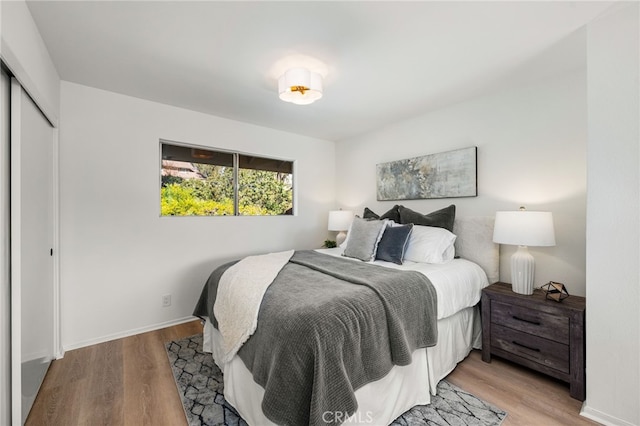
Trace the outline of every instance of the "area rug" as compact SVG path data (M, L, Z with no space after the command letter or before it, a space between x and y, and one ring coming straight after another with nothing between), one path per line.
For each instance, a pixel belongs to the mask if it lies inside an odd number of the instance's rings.
M202 352L202 333L179 340L169 342L165 344L169 360L189 425L190 426L243 426L248 425L224 398L222 373L213 360L211 355ZM433 397L430 405L413 407L395 420L391 426L426 425L461 425L496 426L501 424L507 413L460 389L443 380L438 384L437 395Z

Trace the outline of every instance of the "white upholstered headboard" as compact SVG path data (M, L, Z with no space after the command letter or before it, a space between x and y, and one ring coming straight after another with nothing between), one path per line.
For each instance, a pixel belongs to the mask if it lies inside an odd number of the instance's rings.
M493 217L470 216L468 217L456 217L454 224L453 232L457 237L455 243L455 247L456 255L476 263L482 267L486 273L490 284L499 281L499 246L492 241L493 235L494 221Z

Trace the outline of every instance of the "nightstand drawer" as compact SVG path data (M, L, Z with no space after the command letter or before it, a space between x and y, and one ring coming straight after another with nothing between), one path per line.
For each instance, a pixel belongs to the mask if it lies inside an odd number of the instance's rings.
M496 348L565 373L569 373L569 346L555 342L536 336L495 324L492 324L491 347Z
M565 344L569 344L569 317L563 316L555 315L517 305L510 305L494 301L493 300L491 312L491 322L509 328L531 334L561 343Z

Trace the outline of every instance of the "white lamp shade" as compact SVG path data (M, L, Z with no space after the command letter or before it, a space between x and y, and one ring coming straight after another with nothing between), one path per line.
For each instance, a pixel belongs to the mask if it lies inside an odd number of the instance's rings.
M288 70L279 78L278 83L279 96L281 100L300 105L304 105L311 104L322 97L322 76L305 68L293 68Z
M353 220L354 214L352 211L339 210L337 211L329 211L328 228L329 231L344 231L348 230L350 225Z
M493 239L494 242L502 244L525 246L555 246L555 237L552 213L550 212L530 211L523 210L519 211L504 211L496 212Z

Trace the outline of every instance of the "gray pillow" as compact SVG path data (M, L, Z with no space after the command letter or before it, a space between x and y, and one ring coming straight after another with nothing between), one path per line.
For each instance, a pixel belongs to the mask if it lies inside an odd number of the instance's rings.
M453 228L455 217L455 205L451 205L447 207L433 212L426 215L421 214L403 206L399 206L400 222L402 224L407 224L411 223L419 225L444 228L453 233Z
M347 245L344 251L343 256L359 259L365 261L370 261L375 258L377 246L387 222L386 220L378 221L368 221L361 218L355 217L352 223L349 233L349 237L347 241Z
M390 226L386 227L377 248L376 255L376 259L390 262L401 265L403 264L404 255L408 244L409 238L413 228L414 224L406 224L408 225Z

